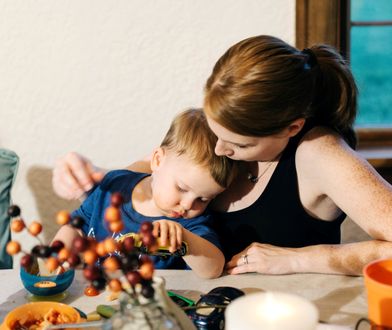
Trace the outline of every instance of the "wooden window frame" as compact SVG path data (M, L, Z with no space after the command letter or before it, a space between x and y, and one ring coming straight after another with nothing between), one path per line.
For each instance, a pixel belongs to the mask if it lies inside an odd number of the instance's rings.
M353 24L350 20L350 0L296 0L296 44L297 48L302 49L315 44L324 43L328 44L336 48L343 56L349 60L350 38L350 25L359 25L357 22ZM392 128L364 127L356 129L358 140L358 151L363 154L376 169L392 183Z
M350 0L296 0L296 46L300 49L308 47L314 44L325 43L333 46L339 50L345 56L348 48L346 43L348 39L349 10L348 5Z

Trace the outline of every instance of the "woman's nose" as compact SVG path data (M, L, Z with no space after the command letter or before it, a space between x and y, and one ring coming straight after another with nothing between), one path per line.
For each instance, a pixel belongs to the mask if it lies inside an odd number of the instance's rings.
M233 150L230 150L232 149L226 147L225 143L218 139L216 143L215 150L215 154L219 156L232 156L233 154Z

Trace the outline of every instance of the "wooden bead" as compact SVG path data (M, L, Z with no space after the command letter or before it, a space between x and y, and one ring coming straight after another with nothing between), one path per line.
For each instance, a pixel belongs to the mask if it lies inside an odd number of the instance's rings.
M59 225L63 225L68 224L71 219L70 213L69 212L65 210L62 210L58 212L56 216L56 221Z
M15 241L11 241L7 244L6 248L6 252L10 255L14 255L20 252L21 248L21 247L19 243Z
M25 224L23 220L20 218L16 219L14 219L11 223L11 227L10 227L13 232L20 232L25 228Z
M40 234L42 230L42 226L41 223L37 222L38 221L33 221L29 227L28 229L30 234L34 236L36 236Z

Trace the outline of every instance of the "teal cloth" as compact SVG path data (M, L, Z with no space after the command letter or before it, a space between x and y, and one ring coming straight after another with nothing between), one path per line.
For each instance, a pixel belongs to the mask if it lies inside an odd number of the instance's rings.
M6 246L11 237L10 228L10 218L7 213L11 198L10 195L11 189L16 176L19 160L18 156L12 151L4 149L0 149L0 269L7 269L12 268L12 257L6 253Z

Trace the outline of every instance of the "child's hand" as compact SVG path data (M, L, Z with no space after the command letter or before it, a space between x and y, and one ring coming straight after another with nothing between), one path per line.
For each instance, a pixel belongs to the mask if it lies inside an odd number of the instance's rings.
M153 222L153 235L159 239L160 245L165 246L169 246L169 251L173 253L181 246L182 242L183 231L183 227L178 223L174 221L168 220L158 220Z

